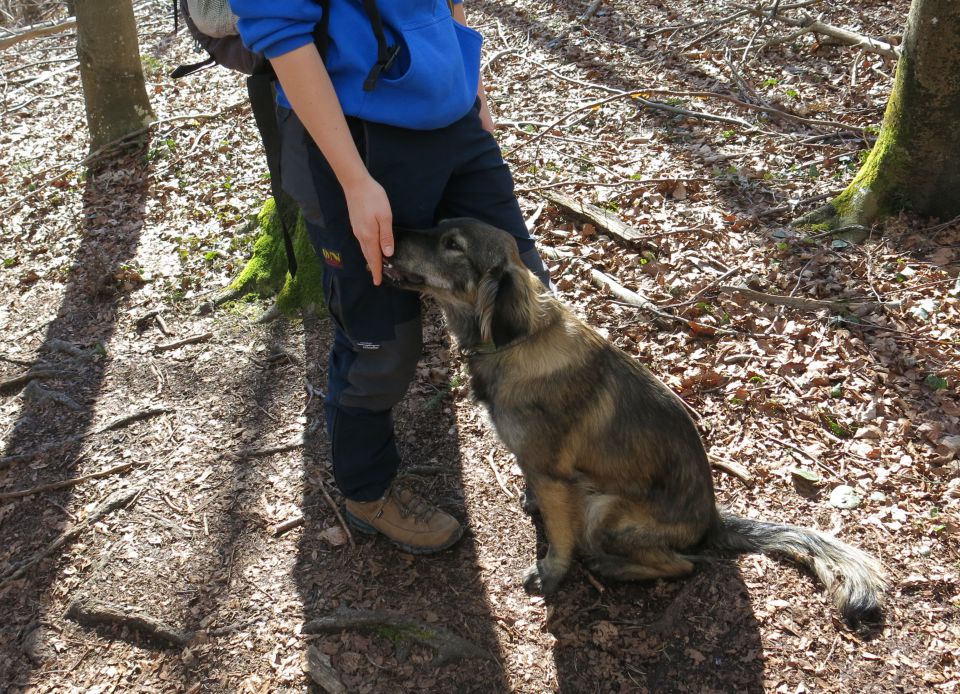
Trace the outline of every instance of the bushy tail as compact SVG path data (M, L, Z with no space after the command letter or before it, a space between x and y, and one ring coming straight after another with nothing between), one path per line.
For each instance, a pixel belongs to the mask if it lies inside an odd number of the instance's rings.
M720 550L783 555L811 569L826 586L845 621L854 627L863 622L876 622L880 620L882 595L887 588L882 565L875 558L828 535L811 529L791 525L746 519L721 510L720 526L716 528L707 541L708 546Z

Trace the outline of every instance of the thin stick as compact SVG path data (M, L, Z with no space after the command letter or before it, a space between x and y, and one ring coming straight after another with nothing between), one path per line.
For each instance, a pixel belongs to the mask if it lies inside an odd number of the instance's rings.
M186 345L202 342L208 340L213 337L213 332L208 332L206 333L193 335L174 342L154 346L154 352L162 352L176 349Z
M337 505L329 494L326 489L326 483L320 480L320 490L325 499L333 511L336 517L346 534L351 548L355 548L356 547L354 539L349 527L341 514Z
M500 472L497 467L494 460L494 453L491 449L487 458L488 463L495 476L497 482L500 487L509 498L513 499L514 497L513 493L506 487Z
M277 538L293 529L300 527L305 523L305 517L301 514L275 525L272 532L273 537Z
M730 460L724 459L712 454L708 454L708 460L712 466L736 477L747 487L753 487L754 483L754 476L743 466Z
M88 516L60 535L43 549L27 560L4 574L0 575L0 588L10 581L18 579L34 566L85 530L113 511L126 506L140 493L141 489L134 487L113 492L107 499Z
M102 433L124 427L129 424L138 421L150 418L162 414L168 413L172 409L165 407L156 407L122 416L116 419L107 424L98 430L97 433Z
M0 40L0 51L4 50L17 44L30 39L53 35L67 31L76 27L77 23L75 19L60 23L36 25L21 32Z
M54 491L71 487L88 480L102 478L122 472L136 465L141 464L139 461L129 461L110 468L85 475L39 486L28 489L18 490L4 493L0 493L0 501L5 501L25 497L50 491Z

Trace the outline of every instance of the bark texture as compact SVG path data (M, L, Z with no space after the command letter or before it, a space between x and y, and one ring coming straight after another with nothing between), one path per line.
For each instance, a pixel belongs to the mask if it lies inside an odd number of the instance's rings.
M132 4L129 0L76 0L75 5L77 24L77 48L92 150L96 150L141 129L154 119L146 91L140 58L137 31Z
M945 220L960 215L960 58L960 3L956 0L914 0L909 14L893 89L886 109L879 139L856 177L846 190L828 204L799 219L799 225L822 225L824 229L864 230L872 223L902 210Z

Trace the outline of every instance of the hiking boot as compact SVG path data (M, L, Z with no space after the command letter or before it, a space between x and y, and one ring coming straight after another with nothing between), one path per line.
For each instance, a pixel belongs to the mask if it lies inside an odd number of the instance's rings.
M446 549L458 541L464 530L453 517L430 504L407 487L395 483L380 500L368 502L360 502L348 499L345 504L347 521L360 532L371 534L381 533L404 551L413 554L430 554Z

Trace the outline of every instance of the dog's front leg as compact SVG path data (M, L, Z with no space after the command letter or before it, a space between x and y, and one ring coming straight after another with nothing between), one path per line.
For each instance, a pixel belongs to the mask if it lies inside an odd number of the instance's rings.
M568 482L541 478L528 479L528 484L533 490L544 523L548 546L547 556L532 565L524 575L524 587L529 592L539 592L545 595L555 591L568 571L576 548L579 524L579 514L576 488Z

